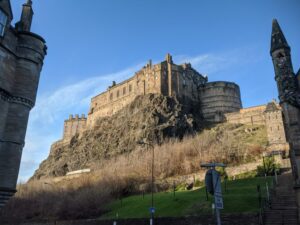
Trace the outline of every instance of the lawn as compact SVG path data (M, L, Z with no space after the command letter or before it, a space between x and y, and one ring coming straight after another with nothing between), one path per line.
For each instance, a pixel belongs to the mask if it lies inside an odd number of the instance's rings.
M207 202L205 188L202 187L198 189L189 191L179 191L174 194L173 192L162 192L154 194L155 217L175 217L191 215L210 214L212 211L211 207L213 200L212 195ZM243 179L231 181L227 181L227 192L225 192L223 187L223 196L224 208L221 213L234 213L257 212L259 207L258 199L257 184L261 185L263 196L266 194L266 185L265 178L258 177L254 178ZM144 218L149 217L149 209L151 205L151 194L148 194L143 197L143 195L138 195L132 196L115 201L109 205L109 212L101 217L103 219L114 219L118 214L118 218ZM267 180L270 186L272 179L268 176ZM224 182L221 186L224 187Z

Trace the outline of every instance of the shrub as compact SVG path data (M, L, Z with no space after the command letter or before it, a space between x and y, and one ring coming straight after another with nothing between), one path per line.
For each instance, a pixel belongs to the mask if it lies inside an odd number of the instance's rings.
M263 161L263 164L257 167L257 175L260 176L264 176L266 174L268 176L274 175L276 170L278 173L280 169L280 164L275 163L274 157L265 157Z

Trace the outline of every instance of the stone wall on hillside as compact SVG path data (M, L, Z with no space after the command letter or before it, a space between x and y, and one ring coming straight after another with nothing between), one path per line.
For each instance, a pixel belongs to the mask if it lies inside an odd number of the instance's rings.
M265 125L267 130L268 140L268 150L282 150L289 151L289 146L287 142L285 134L283 121L282 110L278 103L273 101L265 105L262 105L248 108L240 109L239 111L225 114L225 121L228 123L237 123L249 125Z

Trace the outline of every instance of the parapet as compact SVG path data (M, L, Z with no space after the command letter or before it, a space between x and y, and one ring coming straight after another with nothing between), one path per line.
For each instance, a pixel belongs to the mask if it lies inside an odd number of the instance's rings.
M68 119L65 120L65 122L71 121L82 120L86 120L87 119L85 115L86 114L81 114L81 116L78 115L80 114L74 114L76 115L70 114Z

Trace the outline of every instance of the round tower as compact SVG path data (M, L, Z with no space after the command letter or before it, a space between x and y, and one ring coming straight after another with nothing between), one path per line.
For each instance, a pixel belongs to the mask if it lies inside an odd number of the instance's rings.
M204 86L200 91L200 95L201 109L204 119L211 122L221 122L225 119L224 117L224 113L239 111L242 107L240 92L239 86L235 83L222 81L215 82L207 82Z

